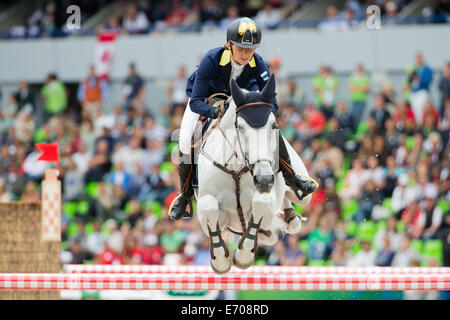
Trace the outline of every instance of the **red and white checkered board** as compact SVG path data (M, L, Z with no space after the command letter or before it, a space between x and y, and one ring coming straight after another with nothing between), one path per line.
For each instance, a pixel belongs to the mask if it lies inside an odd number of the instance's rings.
M450 274L303 274L247 274L249 273L221 275L207 274L77 274L0 274L0 289L35 289L100 290L450 290Z

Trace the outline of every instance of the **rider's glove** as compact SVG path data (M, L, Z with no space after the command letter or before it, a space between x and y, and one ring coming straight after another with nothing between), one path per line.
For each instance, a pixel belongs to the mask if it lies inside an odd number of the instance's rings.
M221 112L221 108L219 107L211 107L210 110L210 115L209 117L214 119L218 118Z

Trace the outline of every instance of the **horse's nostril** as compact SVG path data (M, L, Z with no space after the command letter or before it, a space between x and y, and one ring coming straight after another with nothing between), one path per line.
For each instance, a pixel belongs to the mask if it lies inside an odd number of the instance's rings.
M253 177L253 179L254 183L259 192L269 192L271 188L273 185L274 179L274 175L257 175Z

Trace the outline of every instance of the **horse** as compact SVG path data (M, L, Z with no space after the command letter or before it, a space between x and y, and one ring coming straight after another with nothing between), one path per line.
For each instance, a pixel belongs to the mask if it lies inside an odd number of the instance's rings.
M307 204L311 201L311 194L300 200L290 188L286 186L282 175L278 168L278 140L279 128L270 103L275 96L275 80L273 74L261 92L254 92L239 88L235 80L230 83L231 97L222 103L222 112L218 119L214 120L208 136L202 143L198 155L198 188L195 192L198 218L203 231L210 239L211 268L218 274L227 273L233 264L239 268L246 269L253 264L256 250L259 244L272 246L277 242L279 232L293 234L300 232L302 218L293 210L292 203ZM294 170L300 174L309 175L301 160L290 145L286 143ZM224 230L241 235L236 251L232 254L222 236Z

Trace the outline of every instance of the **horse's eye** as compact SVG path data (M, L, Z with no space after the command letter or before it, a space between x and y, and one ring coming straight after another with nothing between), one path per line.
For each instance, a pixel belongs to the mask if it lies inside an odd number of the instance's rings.
M277 123L273 123L272 128L273 129L279 129L279 127Z

